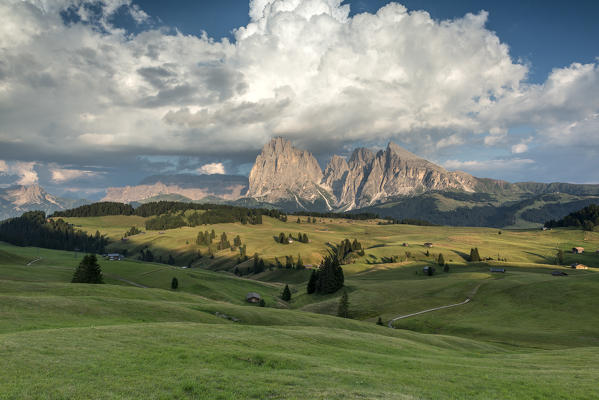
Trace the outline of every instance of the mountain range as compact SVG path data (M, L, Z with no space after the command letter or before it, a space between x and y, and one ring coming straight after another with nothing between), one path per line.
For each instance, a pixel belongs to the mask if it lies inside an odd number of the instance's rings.
M18 216L27 211L41 210L50 213L75 207L85 203L85 200L61 198L52 195L47 192L37 183L32 185L17 185L6 188L0 188L0 220Z
M225 203L253 207L275 207L287 211L347 212L370 212L396 219L420 219L439 224L506 227L528 227L537 226L550 219L557 219L589 204L599 203L599 185L584 185L564 183L510 183L506 181L475 177L465 172L450 171L412 153L392 142L384 149L376 151L365 148L356 148L348 159L334 154L323 170L311 152L293 147L291 141L278 137L265 144L259 153L248 177L236 175L202 175L182 174L150 176L134 186L108 188L103 200L130 203L140 203L163 200ZM0 192L0 219L32 209L57 210L69 207L74 202L52 196L35 184L30 187L13 187Z

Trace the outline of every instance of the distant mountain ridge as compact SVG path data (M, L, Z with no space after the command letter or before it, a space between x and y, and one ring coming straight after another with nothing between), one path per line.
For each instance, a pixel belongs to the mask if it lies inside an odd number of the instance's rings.
M248 178L244 176L215 174L211 175L176 174L172 175L155 175L144 179L139 185L107 188L106 195L102 200L126 203L146 201L150 199L179 195L191 201L198 201L209 198L232 201L240 198L247 192L248 184Z
M44 211L49 214L55 211L64 210L81 205L86 202L85 200L60 198L50 194L39 185L35 184L33 185L17 185L6 188L0 188L0 220L19 216L24 212L38 210Z

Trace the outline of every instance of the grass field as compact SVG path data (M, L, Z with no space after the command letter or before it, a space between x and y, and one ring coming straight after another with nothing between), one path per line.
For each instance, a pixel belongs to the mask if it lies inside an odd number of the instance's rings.
M347 399L360 398L437 399L522 399L593 399L599 374L599 317L593 306L599 296L599 257L594 252L599 246L599 234L566 229L515 231L478 228L425 227L402 225L382 226L373 221L320 220L317 224L283 222L265 217L264 225L223 224L146 233L121 243L120 236L133 225L143 227L143 219L135 217L69 218L84 230L104 232L116 240L110 249L134 252L148 245L154 253L173 254L182 259L198 250L193 240L201 228L240 236L251 254L256 251L267 260L299 253L306 264L317 264L329 245L345 238L358 239L366 250L356 263L344 266L346 289L349 293L351 320L334 317L341 292L325 296L304 294L310 270L272 270L238 279L230 272L233 255L228 249L187 269L156 263L100 260L107 285L69 284L81 254L0 244L0 398L82 398ZM478 287L478 291L470 303L397 321L394 330L374 324L379 315L385 322L399 315L463 301ZM566 263L580 262L593 267L588 270L573 270L555 265L556 248L567 250L576 245L588 249L584 255L566 254ZM312 242L281 245L272 238L279 233L307 233ZM432 264L441 252L451 269L425 277L421 267ZM243 298L251 290L265 297L267 308L246 304ZM482 256L493 260L470 264L463 258L476 246ZM289 284L294 295L288 304L278 298L284 284ZM402 256L401 263L382 263L381 257ZM169 290L172 277L179 278L179 291ZM551 276L556 268L568 272L568 277ZM490 273L490 266L501 266L507 273ZM423 242L434 242L433 249L424 248Z

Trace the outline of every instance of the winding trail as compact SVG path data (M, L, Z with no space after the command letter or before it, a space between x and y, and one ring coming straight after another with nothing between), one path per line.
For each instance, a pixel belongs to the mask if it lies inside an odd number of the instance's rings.
M126 283L139 288L149 288L149 287L123 278L115 275L109 275L103 274L108 278L114 279L125 283Z
M26 266L30 266L34 263L39 261L43 259L40 257L37 258L27 263Z
M459 303L442 306L437 307L417 312L409 314L396 317L389 321L388 327L394 329L393 322L398 320L403 319L422 314L438 310L464 305L470 302L482 284L481 283L475 287L470 294L464 301Z

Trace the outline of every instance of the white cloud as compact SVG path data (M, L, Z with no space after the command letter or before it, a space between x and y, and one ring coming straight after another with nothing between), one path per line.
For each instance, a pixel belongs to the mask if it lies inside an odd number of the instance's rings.
M461 170L475 173L483 171L494 171L496 172L504 170L512 170L535 164L535 161L531 159L526 159L517 158L513 159L503 159L481 160L470 160L466 161L456 160L448 160L442 165L451 170Z
M51 180L56 183L62 183L76 179L87 177L94 177L98 175L98 173L93 171L74 169L69 169L53 167L54 168L50 168Z
M349 8L338 0L250 0L250 24L235 31L235 43L155 29L134 35L110 25L110 16L117 10L126 10L140 23L149 17L129 0L100 0L102 14L91 16L86 0L9 0L0 2L0 145L7 143L24 153L36 151L57 162L68 155L92 151L94 155L116 149L132 155L208 154L257 151L270 136L284 135L307 147L393 139L409 143L415 151L431 148L437 150L462 144L478 134L485 133L484 144L521 154L526 151L527 143L514 144L509 128L528 124L535 137L543 137L547 143L580 143L599 147L599 67L595 64L575 64L554 71L543 85L526 84L528 67L511 59L508 46L486 27L487 12L436 22L427 12L409 10L397 3L389 3L374 14L364 13L350 17ZM70 5L85 23L64 24L59 12Z
M198 172L202 174L225 174L225 168L223 164L221 163L208 163L210 164L206 164L196 170Z
M37 164L34 162L23 162L19 161L13 162L7 162L0 159L0 175L18 176L18 179L14 183L21 185L30 185L38 183L38 175L34 168Z

